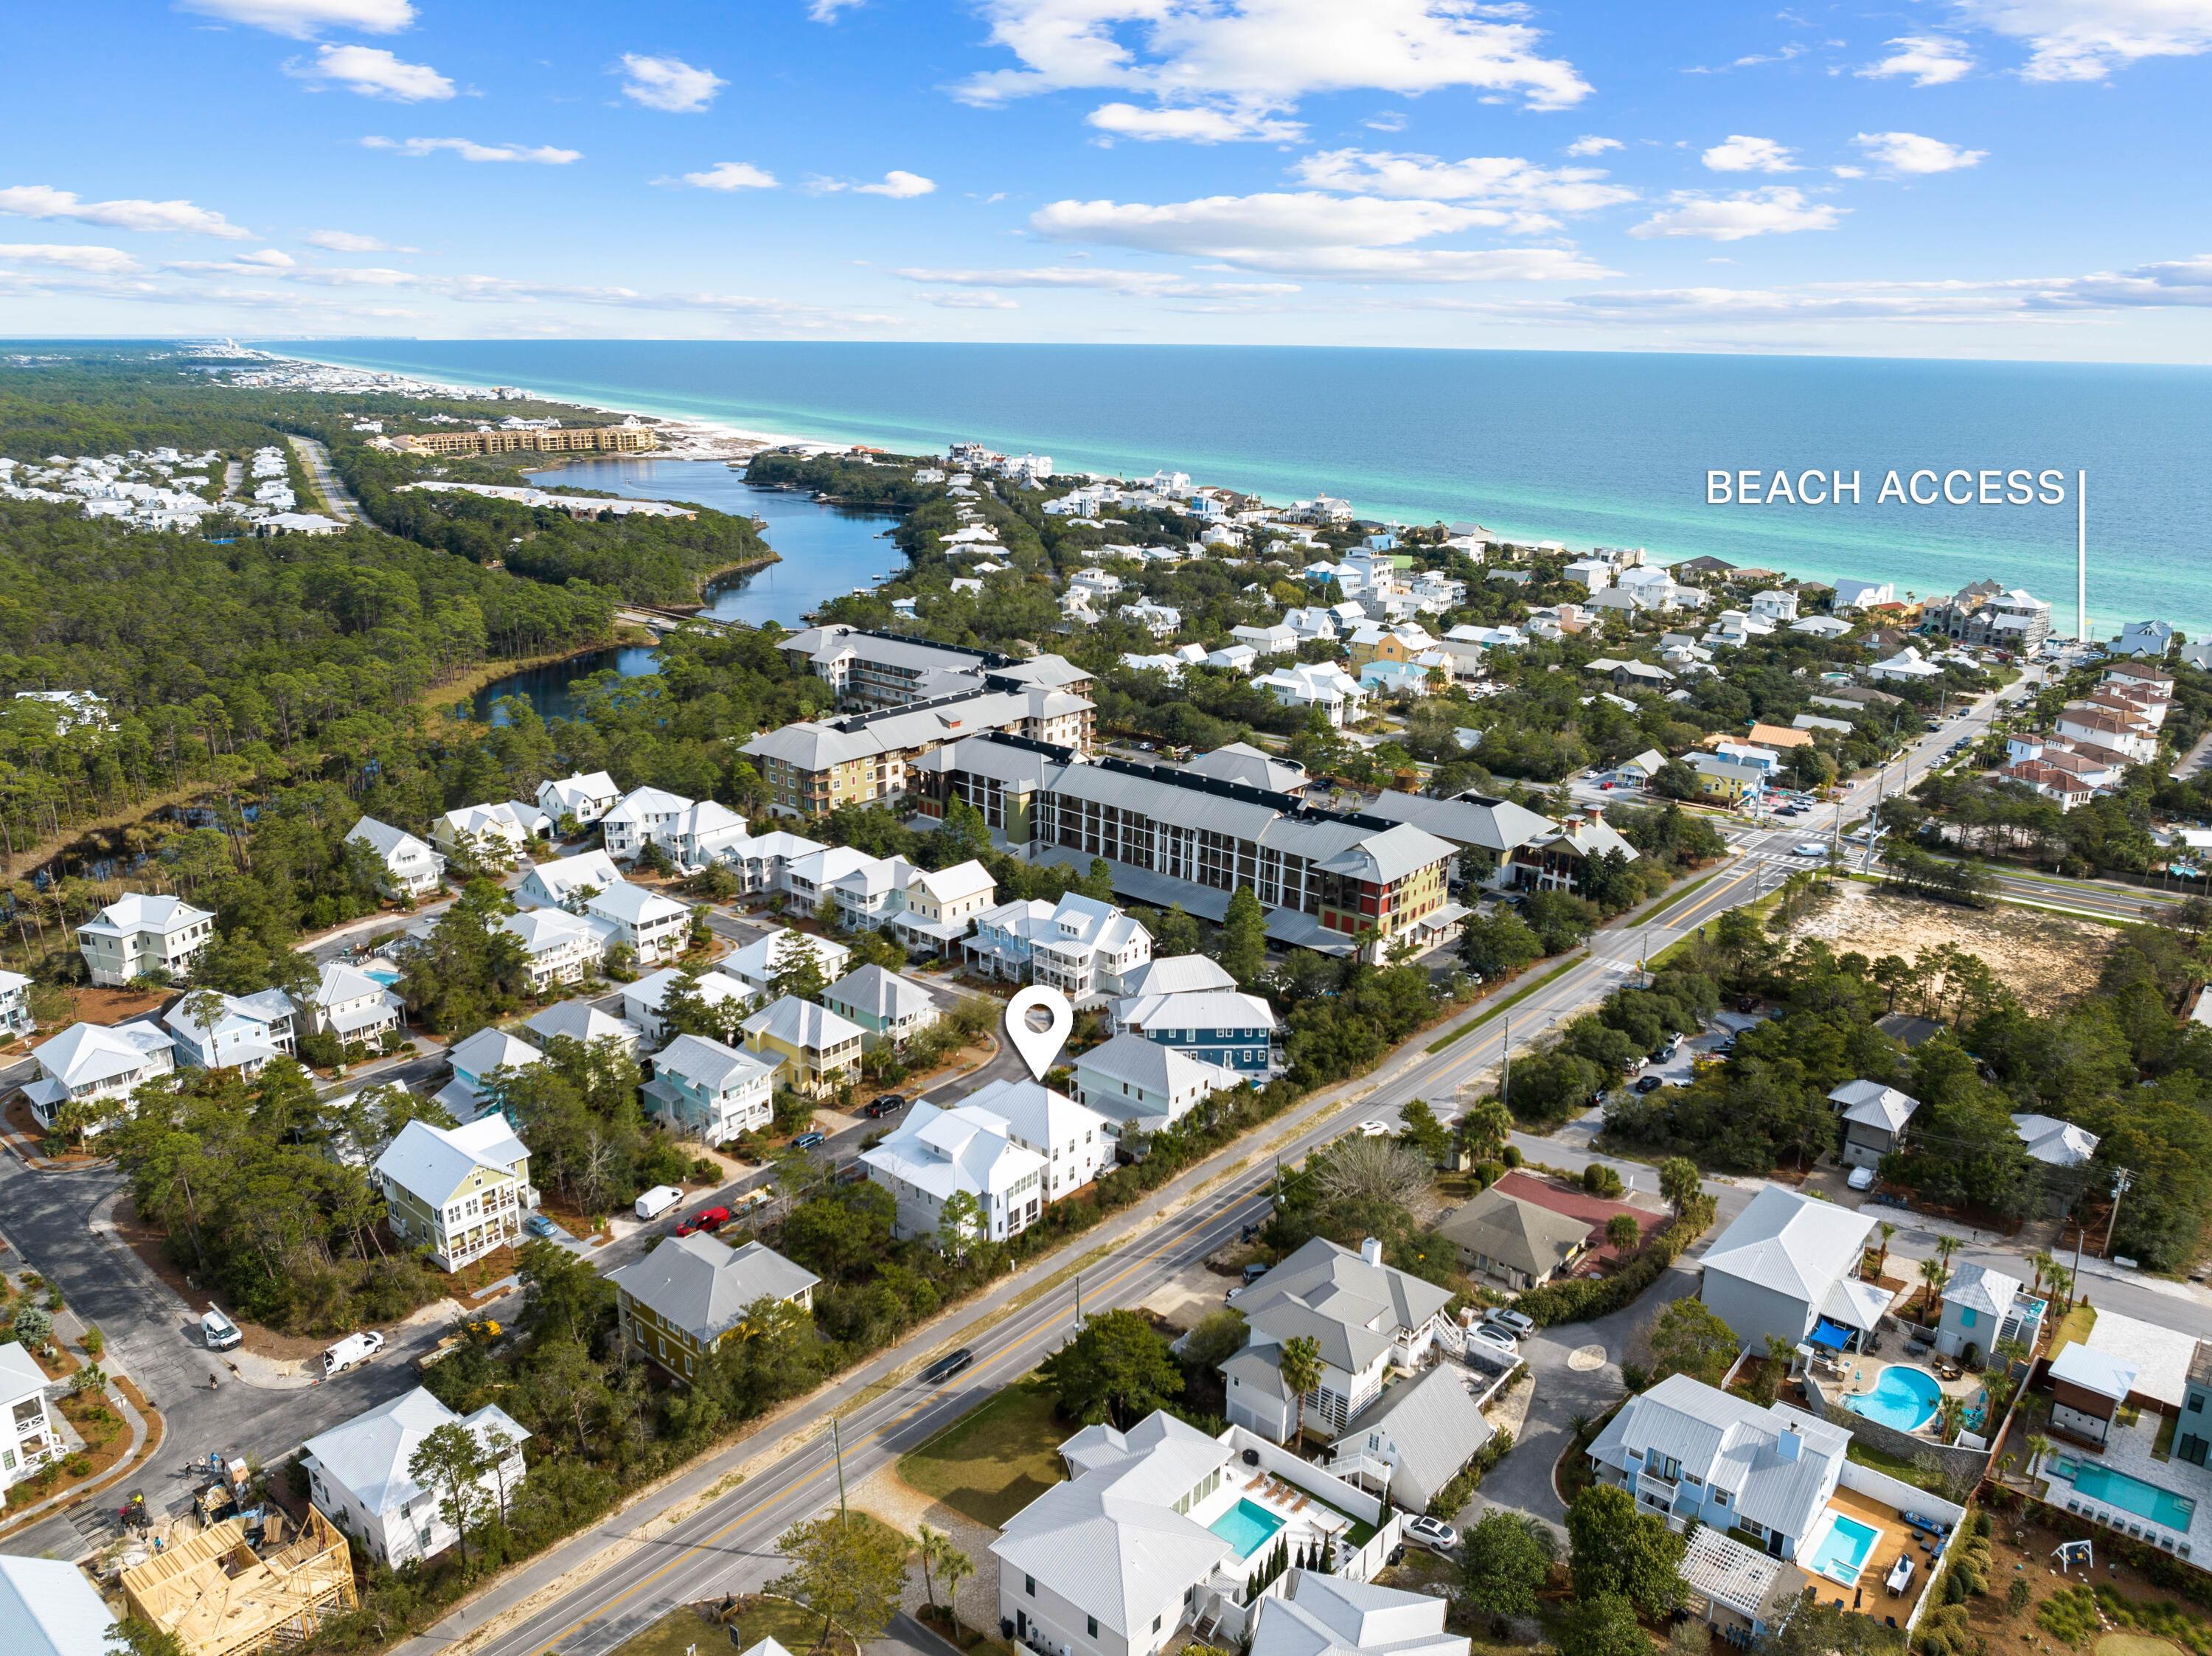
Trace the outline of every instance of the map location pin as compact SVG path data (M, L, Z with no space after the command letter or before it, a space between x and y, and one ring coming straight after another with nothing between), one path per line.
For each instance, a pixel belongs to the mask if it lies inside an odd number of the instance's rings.
M1064 994L1057 989L1035 984L1019 991L1009 1001L1004 1018L1006 1036L1036 1078L1042 1081L1069 1035L1073 1022L1073 1007Z

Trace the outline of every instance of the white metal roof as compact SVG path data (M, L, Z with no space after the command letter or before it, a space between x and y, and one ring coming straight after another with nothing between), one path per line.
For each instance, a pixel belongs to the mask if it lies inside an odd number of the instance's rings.
M2118 1357L2077 1342L2067 1344L2049 1364L2048 1374L2054 1381L2063 1381L2122 1402L2134 1388L2138 1375L2136 1368Z
M1290 1596L1267 1596L1260 1601L1249 1656L1468 1656L1471 1640L1444 1631L1447 1602L1442 1598L1307 1570L1293 1572L1286 1583Z
M1794 1295L1813 1307L1822 1304L1832 1285L1857 1271L1866 1239L1876 1224L1875 1216L1767 1185L1707 1252L1704 1269Z
M1899 1132L1919 1107L1918 1101L1881 1083L1862 1079L1846 1083L1832 1090L1826 1096L1842 1109L1845 1121L1877 1127L1893 1133Z
M463 1418L422 1386L419 1386L307 1441L305 1453L321 1466L326 1478L347 1489L370 1513L384 1514L426 1493L408 1472L409 1463L422 1439L439 1426L463 1423L481 1439L495 1428L517 1445L532 1435L495 1405L488 1405Z
M115 1620L98 1592L76 1564L54 1559L0 1555L0 1627L7 1628L11 1656L112 1656L111 1637Z

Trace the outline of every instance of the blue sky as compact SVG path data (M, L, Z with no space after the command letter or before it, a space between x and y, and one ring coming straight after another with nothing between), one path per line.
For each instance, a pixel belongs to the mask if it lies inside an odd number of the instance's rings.
M0 333L24 335L775 337L1185 342L1774 351L2188 362L2212 361L2212 231L2203 221L2212 0L1908 0L1898 4L1486 4L1468 0L666 0L649 8L477 0L190 0L173 7L94 3L11 16L12 76L0 131Z

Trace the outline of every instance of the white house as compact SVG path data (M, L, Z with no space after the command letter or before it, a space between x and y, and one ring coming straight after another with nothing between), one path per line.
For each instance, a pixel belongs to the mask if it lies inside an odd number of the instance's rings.
M0 1345L0 1487L20 1482L67 1451L47 1402L46 1392L52 1383L23 1344L14 1341Z
M1241 1085L1248 1078L1230 1069L1196 1059L1178 1050L1126 1032L1079 1055L1074 1062L1071 1092L1075 1100L1109 1119L1114 1135L1141 1135L1175 1124L1213 1092Z
M365 846L380 868L376 883L386 896L419 898L436 890L441 883L444 859L421 839L374 819L363 817L346 837L346 843Z
M1267 690L1286 707L1320 707L1333 725L1340 727L1347 722L1357 723L1363 715L1368 694L1358 680L1332 663L1302 664L1258 676L1252 681L1254 687Z
M593 850L566 858L540 862L530 870L515 892L520 901L581 913L587 901L587 894L597 894L626 882L605 851Z
M708 1037L679 1034L653 1059L653 1077L641 1089L647 1110L667 1119L680 1134L713 1144L724 1143L744 1131L764 1129L772 1122L775 1063Z
M1798 619L1798 596L1795 592L1772 589L1757 592L1752 598L1750 613L1754 618L1778 624L1793 622Z
M127 1108L134 1089L177 1069L177 1042L152 1022L141 1021L130 1023L74 1023L30 1055L38 1060L38 1079L22 1083L22 1093L41 1127L52 1127L64 1104L74 1099L118 1099Z
M585 901L585 913L590 919L610 925L609 946L628 945L640 965L648 966L683 952L689 929L690 910L683 904L641 886L622 882Z
M595 970L603 960L607 943L604 929L585 918L550 905L502 916L497 925L520 940L533 992L541 994L550 986L577 982Z
M213 937L215 915L173 896L127 894L78 927L79 946L96 986L118 986L158 970L175 977L184 975Z
M331 1034L345 1042L372 1040L399 1027L404 1009L399 998L384 983L339 961L325 963L315 988L305 995L299 1010L307 1016L313 1032Z
M657 1045L669 1033L661 1012L667 996L684 975L679 968L666 968L623 987L624 1018L641 1029L647 1041ZM744 984L716 969L699 973L696 980L697 993L711 1006L741 1005L754 993Z
M1855 1210L1770 1185L1763 1187L1705 1254L1701 1298L1746 1348L1759 1351L1770 1334L1794 1347L1808 1340L1839 1350L1859 1350L1864 1334L1875 1330L1890 1300L1887 1291L1858 1279L1867 1239L1875 1227L1876 1213Z
M112 1656L117 1647L114 1617L84 1572L76 1564L57 1559L0 1555L0 1627L9 1628L12 1656Z
M309 1440L303 1447L312 1501L380 1562L393 1567L435 1556L460 1538L441 1510L447 1491L418 1484L409 1467L426 1436L441 1427L457 1423L470 1432L493 1462L476 1483L482 1508L494 1515L509 1507L526 1478L521 1444L532 1435L495 1404L487 1404L465 1416L457 1415L425 1387L419 1386Z
M1295 655L1298 647L1299 639L1297 630L1286 623L1263 627L1247 625L1232 628L1230 636L1237 641L1250 646L1261 657L1279 654Z
M1469 1656L1471 1639L1447 1633L1443 1623L1449 1606L1445 1598L1428 1593L1382 1586L1311 1569L1286 1571L1280 1591L1261 1598L1249 1656Z
M1489 1441L1494 1431L1476 1404L1456 1365L1437 1364L1417 1377L1385 1388L1381 1397L1349 1422L1335 1440L1334 1465L1340 1476L1353 1477L1386 1493L1394 1503L1412 1511L1421 1512Z
M537 796L538 807L557 823L563 816L572 816L581 826L596 822L620 799L620 792L609 773L601 771L586 773L579 773L561 779L549 779L540 785Z
M1229 1420L1279 1443L1287 1441L1297 1424L1294 1395L1285 1392L1277 1367L1281 1346L1288 1339L1310 1338L1320 1344L1321 1377L1304 1401L1306 1424L1340 1432L1377 1399L1391 1368L1423 1368L1443 1326L1450 1291L1383 1264L1380 1241L1369 1237L1356 1253L1316 1236L1248 1287L1230 1291L1229 1304L1244 1315L1251 1334L1248 1344L1223 1363Z
M610 856L628 860L638 855L646 840L689 810L695 802L660 789L645 786L635 791L608 809L599 819L604 848Z
M35 1033L37 1023L29 1004L30 978L20 973L0 971L0 1043Z
M1836 581L1832 608L1838 611L1849 609L1861 609L1896 602L1893 583L1875 582L1855 579L1844 579Z
M447 855L463 854L483 864L510 864L525 854L538 840L550 835L553 821L541 808L517 802L499 802L465 807L442 814L431 827L431 841Z
M1114 1165L1114 1137L1106 1118L1030 1079L1000 1079L986 1084L962 1102L1004 1119L1012 1142L1045 1158L1043 1192L1048 1204L1090 1183Z
M717 970L738 981L750 996L765 996L770 993L770 981L791 949L802 948L812 955L826 984L842 975L851 952L848 947L831 939L786 928L733 951L717 963Z
M975 921L994 904L995 883L988 868L979 860L970 859L939 870L915 870L904 890L902 905L888 917L895 935L908 947L947 953L966 938Z
M1978 1356L1987 1358L1998 1342L2016 1333L2016 1318L2023 1309L2024 1285L2017 1277L1970 1261L1959 1266L1943 1287L1936 1338L1936 1350L1947 1356L1958 1356L1969 1343L1978 1347ZM2033 1336L2024 1344L2033 1344Z
M1124 976L1151 961L1151 936L1145 927L1113 904L1069 893L1054 902L1042 899L1012 902L988 909L977 918L975 933L964 945L969 961L992 977L1035 982L1060 989L1078 1004L1121 993Z
M947 1109L918 1100L882 1143L859 1156L872 1180L890 1192L899 1206L894 1234L905 1237L936 1235L944 1205L957 1192L965 1192L976 1205L981 1239L1004 1240L1019 1234L1039 1218L1045 1203L1046 1158L1015 1142L1006 1118L966 1103Z
M176 1060L196 1069L235 1067L248 1077L257 1075L273 1058L293 1054L295 1007L283 991L269 990L248 997L234 997L203 991L188 994L172 1004L162 1021L175 1040Z
M1589 1446L1590 1465L1600 1480L1629 1490L1641 1511L1680 1529L1694 1520L1721 1532L1741 1531L1778 1559L1812 1558L1835 1519L1828 1507L1843 1475L1850 1435L1816 1416L1781 1403L1762 1406L1678 1373L1628 1400Z
M1908 646L1889 658L1874 663L1865 669L1865 676L1871 680L1892 680L1902 682L1928 682L1941 678L1945 670L1940 665L1926 659L1917 647Z
M1180 629L1182 619L1181 611L1174 607L1144 599L1125 607L1118 612L1120 617L1149 631L1157 636L1171 636Z
M376 1161L372 1170L384 1193L391 1230L408 1245L427 1248L438 1268L450 1272L503 1245L520 1241L522 1214L535 1204L536 1192L528 1185L527 1151L501 1114L492 1112L453 1129L437 1128L419 1119L408 1121Z

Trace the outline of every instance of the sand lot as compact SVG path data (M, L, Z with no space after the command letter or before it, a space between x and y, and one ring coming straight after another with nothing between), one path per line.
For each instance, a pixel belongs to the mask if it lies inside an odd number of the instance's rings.
M2073 1004L2093 988L2116 935L2111 927L2058 914L2002 905L1988 910L1972 910L1916 898L1887 895L1856 881L1838 881L1834 899L1819 907L1794 929L1793 936L1821 938L1839 954L1856 951L1871 957L1893 954L1907 960L1947 943L1978 956L2031 1011L2045 1014Z

